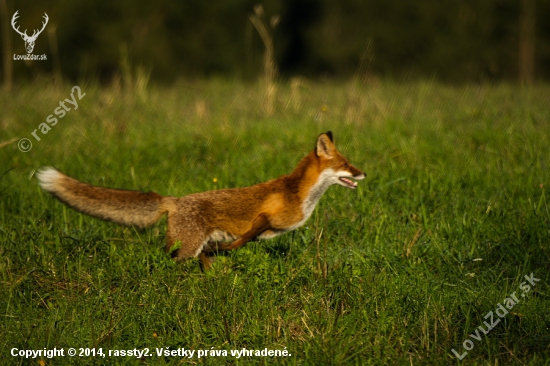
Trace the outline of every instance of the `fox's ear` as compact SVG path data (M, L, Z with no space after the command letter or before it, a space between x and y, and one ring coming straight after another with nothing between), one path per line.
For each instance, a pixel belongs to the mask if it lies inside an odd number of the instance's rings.
M317 156L326 158L327 159L332 159L336 150L334 145L332 141L332 134L329 130L329 132L321 134L318 138L315 151Z
M334 143L333 135L331 131L327 131L326 134L329 138L332 143Z

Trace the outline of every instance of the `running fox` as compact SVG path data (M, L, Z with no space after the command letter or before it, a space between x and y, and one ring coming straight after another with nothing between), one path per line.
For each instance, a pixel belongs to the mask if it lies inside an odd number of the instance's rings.
M83 213L120 224L147 227L156 222L163 214L168 213L167 243L165 249L177 260L198 256L205 270L211 267L211 257L216 251L237 249L255 238L268 239L302 226L310 216L321 196L330 185L338 184L355 190L358 184L350 179L362 180L366 175L350 164L345 157L338 152L333 142L333 136L330 131L319 135L314 150L302 159L292 173L266 182L244 188L223 189L192 194L180 198L172 197L163 197L153 192L144 192L96 187L76 180L51 167L45 167L37 173L41 187L72 208ZM171 250L176 243L178 250Z

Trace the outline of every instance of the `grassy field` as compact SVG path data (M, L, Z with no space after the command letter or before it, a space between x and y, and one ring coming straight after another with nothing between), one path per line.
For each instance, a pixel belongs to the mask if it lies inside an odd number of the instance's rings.
M73 91L72 84L55 88L47 81L0 94L0 143L15 141L0 148L0 363L8 365L163 364L418 365L466 364L471 365L550 365L550 201L550 86L523 89L510 85L478 85L451 87L429 82L405 84L317 83L307 82L279 85L275 114L266 117L260 86L215 80L178 84L169 88L150 87L130 90L79 83L83 97L44 135L39 127ZM71 211L38 187L35 171L41 166L53 166L83 181L103 186L150 191L176 196L213 189L247 186L286 174L312 149L319 133L332 129L338 149L368 175L355 191L338 186L330 187L305 227L271 240L248 243L244 248L217 257L213 270L202 274L196 259L175 263L164 253L165 219L146 230L118 226ZM64 348L64 357L29 359L12 355L14 351ZM283 350L287 356L231 355L231 350ZM117 350L149 350L149 357L114 355ZM165 356L163 351L194 350L193 357ZM18 149L18 139L27 138L34 144L28 153ZM80 348L101 350L105 356L78 356ZM67 355L70 346L78 352L74 358Z

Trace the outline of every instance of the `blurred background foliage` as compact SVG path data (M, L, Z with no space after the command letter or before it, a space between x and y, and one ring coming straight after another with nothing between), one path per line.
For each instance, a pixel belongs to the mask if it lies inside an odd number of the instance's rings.
M366 80L381 78L398 80L432 78L451 83L492 81L549 80L550 74L550 0L419 0L412 2L397 0L266 0L261 3L266 24L277 14L280 20L277 26L271 29L279 75L285 78L299 75L312 78L343 78L357 76ZM42 75L55 74L56 66L65 80L93 79L108 83L116 77L123 77L124 65L144 70L153 82L168 83L178 78L200 78L216 76L255 79L262 73L263 43L249 19L258 0L160 1L128 0L103 1L93 0L51 0L38 2L29 0L0 0L3 4L2 31L2 61L13 60L13 80L31 80ZM47 13L50 20L46 32L39 36L33 54L48 54L48 61L15 61L6 53L25 54L24 43L8 23L17 9L20 15L18 22L22 30L40 28L43 14ZM522 63L527 63L527 75L521 75ZM4 80L7 70L4 66L1 73ZM51 46L57 41L57 51Z

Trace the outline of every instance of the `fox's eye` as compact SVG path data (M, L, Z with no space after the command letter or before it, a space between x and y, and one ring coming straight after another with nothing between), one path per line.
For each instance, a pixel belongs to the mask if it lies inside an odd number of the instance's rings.
M346 168L350 167L349 166L348 163L344 163L343 167L344 166Z

